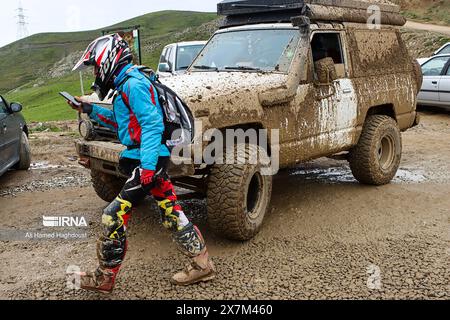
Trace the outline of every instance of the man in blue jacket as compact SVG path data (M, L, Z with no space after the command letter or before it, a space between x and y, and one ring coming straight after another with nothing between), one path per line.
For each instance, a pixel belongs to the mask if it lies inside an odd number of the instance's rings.
M209 258L205 242L198 228L189 221L183 212L167 173L167 166L170 159L170 151L162 142L164 130L163 114L158 99L157 92L151 83L132 63L132 55L128 45L118 34L98 38L89 45L79 62L74 67L74 71L90 66L94 67L95 80L94 87L100 99L104 100L110 90L117 90L120 94L115 98L113 111L96 105L90 104L77 98L81 103L81 107L68 102L74 110L88 114L90 118L105 126L117 131L120 142L128 148L121 155L120 170L130 177L119 195L104 211L102 218L104 232L97 242L97 253L100 264L95 272L81 274L81 288L106 293L112 292L117 274L125 257L127 246L126 231L132 208L150 194L156 199L161 210L163 225L173 233L173 237L180 250L193 261L185 270L172 277L173 284L186 285L215 279L215 266Z

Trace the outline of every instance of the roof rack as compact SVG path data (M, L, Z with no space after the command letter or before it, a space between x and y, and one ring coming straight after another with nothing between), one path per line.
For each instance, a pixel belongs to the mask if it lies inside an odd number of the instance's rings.
M225 0L218 4L218 14L226 16L222 28L241 25L263 23L272 23L291 22L292 18L303 15L308 17L312 21L344 22L367 23L368 19L373 13L368 10L371 6L375 5L380 9L381 17L380 23L386 25L396 25L401 26L405 24L406 20L400 14L400 9L398 5L390 4L385 0L320 0Z

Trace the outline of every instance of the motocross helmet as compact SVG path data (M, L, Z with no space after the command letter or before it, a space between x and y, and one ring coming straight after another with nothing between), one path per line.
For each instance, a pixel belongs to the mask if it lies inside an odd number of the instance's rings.
M127 42L121 38L119 34L114 34L101 37L95 40L89 45L81 58L77 63L73 69L73 71L79 71L91 66L97 67L96 78L92 87L96 92L100 100L104 100L108 93L113 87L113 83L117 70L122 66L126 65L132 61L132 53Z

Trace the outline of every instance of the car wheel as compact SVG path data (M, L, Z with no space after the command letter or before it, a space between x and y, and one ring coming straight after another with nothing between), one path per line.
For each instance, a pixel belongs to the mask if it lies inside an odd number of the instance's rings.
M272 176L263 175L261 171L262 164L249 164L250 152L259 152L260 147L246 144L245 149L245 162L242 164L234 164L214 165L210 171L207 196L208 220L211 228L218 234L231 240L237 240L244 241L252 239L259 231L263 223L264 218L269 209L272 190Z
M354 176L360 183L372 185L384 185L390 183L395 176L400 165L402 150L401 132L395 120L388 116L380 115L373 115L368 118L364 126L363 131L358 144L355 148L351 150L349 160L351 169Z
M20 170L27 170L30 168L31 162L31 151L28 138L25 132L22 132L21 140L20 143L19 158L19 162L16 164L15 169Z

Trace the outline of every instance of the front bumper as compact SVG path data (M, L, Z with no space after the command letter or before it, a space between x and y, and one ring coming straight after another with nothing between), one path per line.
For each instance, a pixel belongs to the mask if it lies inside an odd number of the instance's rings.
M79 163L88 169L95 170L119 177L126 178L120 173L118 169L121 152L126 148L122 145L111 142L90 141L80 140L75 141L76 150L80 159ZM171 163L168 169L169 175L173 178L187 177L195 175L195 168L192 160L178 157L171 157ZM176 165L173 163L183 163L180 165Z

